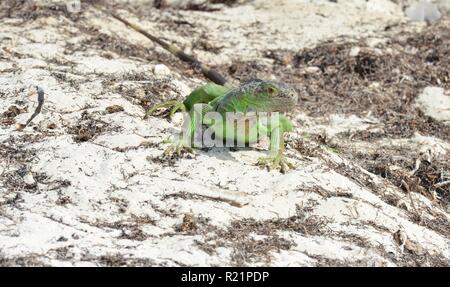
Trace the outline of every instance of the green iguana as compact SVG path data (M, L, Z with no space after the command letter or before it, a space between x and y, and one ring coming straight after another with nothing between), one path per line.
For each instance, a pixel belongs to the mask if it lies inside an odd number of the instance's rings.
M184 137L178 139L165 151L165 155L180 154L184 151L192 152L195 130L203 124L211 128L216 138L234 143L238 142L248 144L258 141L263 136L270 136L270 157L259 158L257 164L271 168L279 168L283 173L290 168L294 168L293 164L286 160L283 154L284 150L284 134L293 129L293 124L283 113L294 111L298 96L294 90L283 84L270 81L251 80L235 88L209 83L193 91L183 102L171 101L157 105L150 109L147 114L152 115L158 108L169 108L172 116L178 109L189 113L188 121L185 125ZM227 113L238 116L230 117Z
M279 168L283 173L290 168L294 168L293 164L286 160L284 156L284 134L292 130L293 126L292 122L286 117L285 113L294 112L297 101L296 91L284 84L271 81L253 80L243 83L238 87L232 87L228 85L225 77L208 68L195 58L172 45L150 34L137 25L129 22L118 15L104 9L98 4L93 5L155 42L180 59L191 64L195 68L199 68L203 75L214 83L209 83L194 90L183 102L171 101L157 105L148 110L146 117L161 108L170 108L170 117L179 110L188 112L189 118L185 125L184 137L173 142L165 151L165 155L179 155L183 152L192 152L195 130L203 124L213 129L215 138L248 144L256 141L266 134L270 139L271 156L259 158L257 164L270 168ZM233 120L227 120L226 113L231 113L241 115ZM220 115L220 120L211 116L212 111ZM240 125L242 129L237 128Z

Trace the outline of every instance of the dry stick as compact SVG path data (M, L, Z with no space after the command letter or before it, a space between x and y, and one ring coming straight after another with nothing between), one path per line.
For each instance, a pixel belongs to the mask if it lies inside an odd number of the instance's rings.
M219 85L225 85L228 80L217 72L209 68L203 64L193 56L186 53L177 47L173 45L168 43L161 39L149 33L139 26L124 19L117 14L113 12L108 11L103 7L96 3L92 3L93 6L102 11L110 15L114 18L143 35L152 41L158 44L167 51L174 55L181 60L190 64L194 69L199 68L204 76L208 79L215 83Z
M37 86L36 85L36 89L38 97L38 105L35 110L34 112L25 124L20 124L18 125L18 129L23 129L40 113L42 109L44 102L44 91L41 87Z
M444 181L439 183L434 184L434 187L437 188L443 187L447 185L450 185L450 180L446 180L448 181Z
M418 217L421 218L421 216L415 204L411 194L412 193L408 184L403 180L401 182L404 187L406 188L408 196L411 202L411 204Z

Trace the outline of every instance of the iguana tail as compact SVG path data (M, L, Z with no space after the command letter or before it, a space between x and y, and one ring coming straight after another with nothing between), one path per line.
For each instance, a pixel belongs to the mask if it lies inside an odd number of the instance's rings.
M140 33L152 41L158 44L163 48L177 57L181 60L190 64L195 68L200 69L202 73L206 78L219 85L225 85L227 82L226 78L217 72L209 68L203 64L193 56L186 53L177 47L173 45L168 43L161 39L147 32L143 28L136 24L130 22L124 19L117 14L113 12L106 10L104 6L95 1L91 1L92 5L96 8L110 15L124 24L129 27Z

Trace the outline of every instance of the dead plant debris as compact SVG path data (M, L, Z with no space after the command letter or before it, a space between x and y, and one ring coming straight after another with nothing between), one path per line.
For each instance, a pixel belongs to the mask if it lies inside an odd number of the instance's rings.
M266 52L266 57L275 60L271 67L256 61L234 61L231 66L220 67L221 72L226 72L234 78L241 81L251 78L269 78L273 76L296 87L300 95L298 110L312 116L320 116L326 114L348 114L365 115L369 111L384 124L383 135L390 138L411 137L416 131L426 135L432 135L446 140L450 140L450 126L436 121L425 115L414 106L414 100L426 86L439 86L447 89L450 88L450 50L447 45L450 40L450 27L437 23L416 34L406 33L390 35L387 43L374 48L369 46L364 40L357 42L342 42L328 41L311 48L307 48L296 53L280 50L271 50Z
M307 216L308 207L303 207L297 206L297 215L287 218L272 219L260 221L250 218L233 221L228 227L223 229L212 226L208 224L203 220L201 224L198 224L197 233L204 234L205 239L201 241L196 241L197 245L206 252L210 253L214 253L217 247L232 247L231 264L240 266L261 260L268 263L271 259L271 252L278 252L281 250L288 250L296 244L282 237L277 233L280 231L290 231L300 233L305 236L318 235L326 232L325 228L328 223L328 220L314 216Z
M111 105L113 106L109 106L106 108L106 112L110 114L124 111L124 108L122 106L116 105Z
M81 118L77 125L68 127L68 132L74 135L73 140L78 143L90 141L102 133L109 130L110 131L115 129L111 127L110 128L109 124L101 120L94 118L94 116L86 111L82 111Z

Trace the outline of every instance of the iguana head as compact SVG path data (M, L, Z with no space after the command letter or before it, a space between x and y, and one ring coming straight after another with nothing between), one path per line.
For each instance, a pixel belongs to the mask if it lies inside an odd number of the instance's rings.
M261 105L263 106L265 111L278 112L289 112L294 110L297 104L298 96L295 90L287 85L283 83L272 81L255 80L251 80L243 84L242 87L248 91L245 94L252 97L255 101L256 106Z

